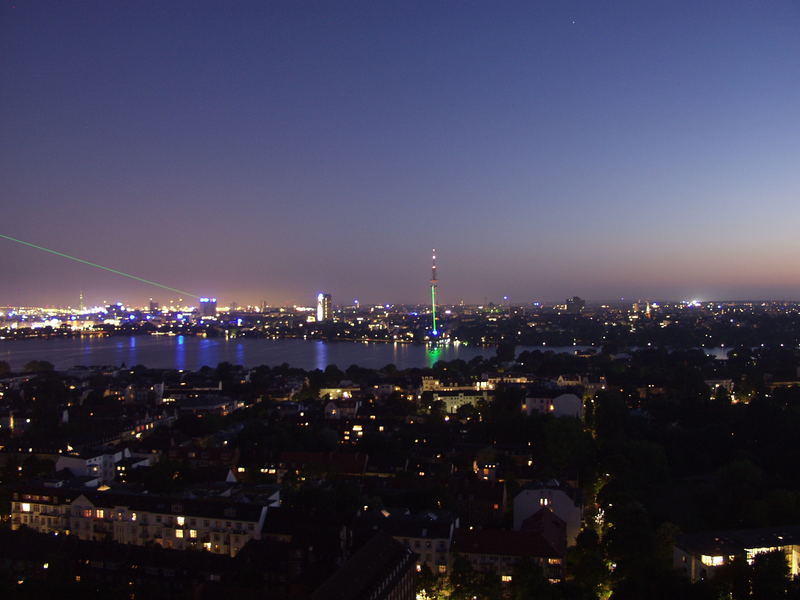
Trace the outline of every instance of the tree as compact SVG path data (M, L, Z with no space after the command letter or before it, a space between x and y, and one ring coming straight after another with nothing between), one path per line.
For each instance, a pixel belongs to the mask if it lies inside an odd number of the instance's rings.
M452 598L457 600L461 599L466 600L471 599L476 593L479 587L479 582L480 574L475 570L467 559L457 553L453 559L450 578L452 586Z
M575 546L569 549L567 555L567 572L570 579L577 585L579 589L588 591L592 596L596 597L607 591L610 575L598 534L592 529L584 529L577 537Z
M628 416L628 410L625 398L619 393L607 391L597 393L595 401L594 419L595 429L598 438L608 440L622 436Z
M420 570L417 574L416 584L417 596L421 600L436 600L449 598L453 592L449 580L446 576L439 576L433 573L426 563L423 563Z
M553 476L577 473L582 470L590 469L593 464L593 442L591 436L584 430L580 421L573 417L560 417L556 418L548 418L545 422L543 430L544 443L539 458L540 464L549 466Z
M734 560L720 567L713 580L713 584L719 591L718 596L730 598L732 600L748 600L750 596L750 573L751 569L743 556L737 556Z
M465 404L457 407L456 413L460 419L468 419L472 417L477 417L478 413L476 407L470 404Z
M435 401L431 402L429 411L431 416L440 418L444 418L446 414L446 406L445 402L440 400Z
M786 596L788 586L790 582L789 577L789 567L783 550L777 550L755 556L752 568L752 600L772 600Z
M344 373L335 365L331 364L333 365L328 365L324 371L324 383L328 386L337 386L341 382L344 377Z
M514 568L510 585L510 595L513 600L525 600L531 598L539 598L544 599L552 597L551 585L545 577L540 566L529 559L518 561Z
M9 375L11 373L11 369L9 363L5 361L0 361L0 377L4 377Z
M498 344L496 352L498 360L502 363L509 362L513 362L515 358L515 344L511 342L505 342Z
M27 362L23 369L25 373L29 373L50 372L54 371L54 365L47 361L40 361L34 360Z

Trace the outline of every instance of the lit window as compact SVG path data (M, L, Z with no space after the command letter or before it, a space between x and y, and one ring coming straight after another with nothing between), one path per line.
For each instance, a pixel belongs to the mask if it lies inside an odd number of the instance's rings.
M191 529L189 532L189 537L192 538L197 538L197 530Z
M704 565L711 566L719 566L723 564L723 556L713 556L701 555L701 561Z
M183 530L179 529L178 528L175 532L176 538L182 538L184 537L184 533Z
M441 574L445 574L447 571L447 565L438 565L438 572Z
M547 498L540 498L540 505L543 506L547 506L549 503L550 505L550 500Z
M137 515L134 511L131 515L131 519L132 521L136 521L137 517Z
M185 517L184 516L180 516L176 517L177 526L184 526L185 522Z
M97 508L96 513L97 518L102 519L103 519L105 515L104 513L104 509L98 509Z
M22 503L21 506L21 510L24 512L31 512L31 504L29 503Z
M505 583L508 583L512 581L512 576L510 575L502 575L501 577L501 581Z

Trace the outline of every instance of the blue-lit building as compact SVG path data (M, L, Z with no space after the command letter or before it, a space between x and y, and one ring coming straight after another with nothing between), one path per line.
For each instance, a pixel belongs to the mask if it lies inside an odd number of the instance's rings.
M200 299L200 308L199 312L201 318L212 317L216 317L217 311L217 299L215 298L204 297Z

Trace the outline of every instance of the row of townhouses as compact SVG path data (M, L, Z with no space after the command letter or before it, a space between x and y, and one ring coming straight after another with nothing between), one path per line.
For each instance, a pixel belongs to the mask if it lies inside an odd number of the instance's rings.
M125 544L142 545L154 543L166 548L179 549L196 548L219 554L235 556L250 539L259 540L269 506L277 506L280 502L278 492L265 504L236 501L224 498L175 499L149 494L122 493L109 490L81 488L24 487L13 492L11 506L11 524L13 530L25 526L40 532L74 535L81 539L97 541L111 540Z

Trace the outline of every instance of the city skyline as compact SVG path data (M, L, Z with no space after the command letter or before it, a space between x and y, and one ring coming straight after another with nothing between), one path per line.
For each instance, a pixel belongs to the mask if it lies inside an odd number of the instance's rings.
M139 293L128 294L133 298L100 293L102 300L88 301L82 288L78 293L79 304L65 303L56 303L49 301L40 304L20 302L16 303L4 303L0 298L0 306L78 307L83 305L102 306L121 302L130 306L144 306L152 301L169 303L176 306L200 306L205 301L211 299L216 303L217 298L209 298L134 275L28 242L0 234L0 238L16 242L101 270L112 273L112 277L133 279L146 292L148 287L160 288L179 293L161 298ZM591 299L589 304L612 304L641 301L664 302L670 303L679 302L725 302L796 301L791 297L768 296L736 297L692 295L680 297L629 295L630 296L604 297ZM497 303L518 305L535 304L561 304L569 302L569 298L513 298L501 293L497 295L466 301L463 297L453 301L435 302L444 306L461 304L474 305ZM248 298L242 303L223 290L220 295L226 303L242 306L257 306L266 304L272 306L312 306L319 301L322 292L313 292L313 299L310 303L306 297L278 302ZM394 305L430 305L432 301L395 301L389 298L368 300L365 304L382 305L388 303ZM361 301L356 297L350 301L344 300L333 305L337 306L358 305ZM431 287L438 289L438 280L430 280ZM435 256L432 276L436 278ZM323 294L330 299L332 294Z
M800 8L794 3L616 3L502 4L259 3L81 4L4 2L0 7L2 142L0 156L5 234L183 290L245 304L310 304L321 289L332 294L335 303L426 303L430 248L438 248L442 272L436 296L444 303L559 301L577 294L594 303L619 299L800 299L800 280L793 259L799 249L792 225L799 189L800 76ZM141 302L162 296L145 285L0 239L3 305L75 305L78 299Z

